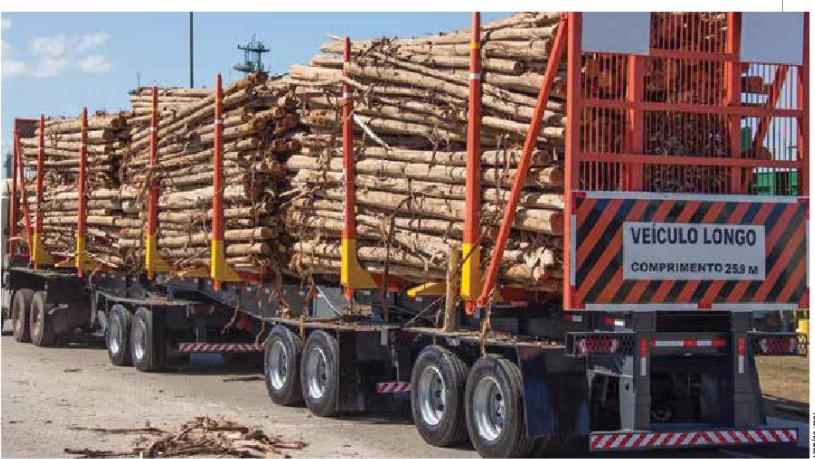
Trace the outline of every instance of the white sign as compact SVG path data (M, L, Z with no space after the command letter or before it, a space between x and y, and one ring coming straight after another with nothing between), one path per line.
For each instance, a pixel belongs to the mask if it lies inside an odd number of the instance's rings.
M765 276L765 234L763 225L702 224L639 222L623 222L623 241L624 279L639 280L763 280Z

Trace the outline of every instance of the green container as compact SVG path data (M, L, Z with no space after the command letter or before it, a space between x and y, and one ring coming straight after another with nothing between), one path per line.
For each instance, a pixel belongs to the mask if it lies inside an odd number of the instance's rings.
M758 195L777 195L798 196L798 172L794 170L792 171L765 171L753 173L753 188Z

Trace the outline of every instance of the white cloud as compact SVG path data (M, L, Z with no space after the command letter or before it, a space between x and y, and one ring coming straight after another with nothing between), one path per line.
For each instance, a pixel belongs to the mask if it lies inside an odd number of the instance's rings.
M108 71L112 68L112 63L105 55L95 54L87 57L79 61L78 64L79 68L84 72L89 73L104 73Z
M68 39L65 34L59 34L52 37L37 37L32 40L29 47L32 53L53 58L58 58L64 56L67 51L67 43Z
M28 70L26 63L22 61L17 57L14 49L11 45L4 41L2 43L2 62L0 63L0 67L2 67L2 78L11 77L25 74Z
M28 47L31 59L27 62L17 57L10 45L4 43L3 52L3 75L13 76L26 74L39 78L47 78L56 76L71 70L87 73L102 73L110 71L112 64L111 60L100 51L111 38L110 34L103 32L71 35L63 33L54 35L37 37L31 40ZM7 48L11 57L6 59Z
M60 74L69 67L69 59L62 57L54 57L46 56L37 61L36 65L31 70L31 76L42 78L52 77Z
M84 53L95 49L105 44L110 39L110 35L104 32L100 32L96 33L82 35L75 38L76 44L75 49L77 53Z

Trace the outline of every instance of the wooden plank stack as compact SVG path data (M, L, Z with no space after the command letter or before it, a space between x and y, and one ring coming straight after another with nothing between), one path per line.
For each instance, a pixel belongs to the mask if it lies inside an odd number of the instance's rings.
M91 259L109 266L117 267L122 265L116 222L122 215L118 173L123 149L129 141L128 114L124 112L112 114L99 113L88 118L87 153L88 170L87 175L88 208L86 245ZM77 186L81 141L81 117L46 120L45 127L43 206L43 233L41 237L45 251L62 259L75 256L78 201ZM34 138L20 139L26 164L30 167L36 167L39 144L39 129ZM33 182L27 186L28 200L32 217L32 226L36 221L36 191Z
M287 161L296 195L288 212L288 225L296 241L290 267L301 274L336 276L339 272L343 201L340 133L341 81L349 82L355 90L354 111L358 252L362 264L372 272L387 272L415 283L444 279L446 259L452 247L459 247L463 229L470 34L467 30L418 38L353 41L351 64L342 64L343 43L335 40L320 47L324 54L313 57L309 66L293 65L289 77L298 83L297 96L302 104L303 121L310 130L297 136L304 149ZM556 13L522 13L484 25L481 45L483 61L482 198L483 243L488 249L500 220L538 91L559 17ZM562 233L562 159L565 118L561 75L546 110L531 173L503 265L503 282L551 292L560 290Z
M226 259L229 264L238 269L260 273L276 269L282 249L280 242L282 224L276 208L280 193L286 184L284 168L280 158L300 147L290 137L290 132L300 125L290 84L277 80L268 80L263 73L250 75L225 87L223 103L224 183ZM148 189L147 183L152 175L160 182L158 238L159 254L176 270L186 270L209 265L213 176L212 153L214 134L214 93L188 103L161 110L158 132L158 161L155 167L149 166L150 144L150 125L134 130L127 162L123 166L124 186L133 190L137 200L131 210L133 218L122 230L122 245L128 247L134 264L143 262Z

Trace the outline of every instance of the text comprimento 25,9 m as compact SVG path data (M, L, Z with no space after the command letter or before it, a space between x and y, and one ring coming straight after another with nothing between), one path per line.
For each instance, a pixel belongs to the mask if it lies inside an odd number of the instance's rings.
M625 222L623 226L624 279L675 280L763 280L765 275L765 242L764 225L701 224L683 223Z

